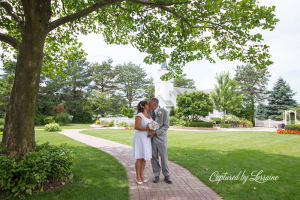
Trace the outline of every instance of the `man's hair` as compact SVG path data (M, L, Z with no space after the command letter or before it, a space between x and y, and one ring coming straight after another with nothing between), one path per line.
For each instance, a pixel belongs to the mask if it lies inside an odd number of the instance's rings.
M156 98L152 98L152 102L157 104L158 105L159 104L159 100Z

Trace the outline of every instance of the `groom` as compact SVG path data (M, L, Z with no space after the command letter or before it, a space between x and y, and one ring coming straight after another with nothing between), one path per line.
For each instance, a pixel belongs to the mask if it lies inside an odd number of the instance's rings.
M149 113L153 120L157 122L159 125L159 129L155 131L151 131L149 135L154 136L151 138L152 148L152 157L151 161L154 175L155 175L153 182L156 183L159 181L159 178L161 170L165 178L164 180L171 185L172 181L169 175L168 157L167 154L167 131L169 127L169 117L168 113L165 109L161 108L158 106L159 102L157 98L152 98L149 102L149 107L151 110L150 109ZM161 165L160 167L158 152L160 153L161 159Z

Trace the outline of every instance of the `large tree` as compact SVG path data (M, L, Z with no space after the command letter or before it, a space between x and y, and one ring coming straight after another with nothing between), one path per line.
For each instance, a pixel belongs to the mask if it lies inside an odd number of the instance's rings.
M169 0L164 1L156 0L72 0L66 1L52 0L0 0L0 39L3 43L2 48L6 51L10 49L9 45L15 49L18 53L15 80L8 109L3 137L2 146L6 146L5 152L18 158L22 157L27 152L35 149L34 119L36 102L39 86L40 74L43 66L43 70L53 74L61 72L63 63L62 53L68 51L71 45L76 45L76 37L79 33L88 34L92 32L102 34L108 44L130 44L140 51L148 54L144 60L148 64L165 62L168 55L162 52L162 47L172 48L168 68L170 72L162 78L171 78L182 72L182 66L191 61L205 59L214 62L211 56L213 50L220 59L237 60L265 67L273 63L269 59L268 46L261 43L263 39L261 33L253 34L251 30L259 27L266 29L273 30L277 21L274 14L275 6L270 7L258 6L258 2L251 0L225 0L221 1L209 0L191 1ZM210 44L214 39L214 45Z
M294 93L290 87L290 85L281 77L279 77L272 90L269 98L268 99L268 104L266 108L267 110L267 115L269 119L271 119L279 121L281 117L282 112L292 107L296 107L297 106L297 102L293 98L293 96L297 93Z
M243 104L241 112L240 110L240 115L247 115L251 118L253 124L254 122L255 104L263 102L268 96L269 92L268 93L267 87L269 79L271 76L267 68L261 69L253 65L248 64L244 66L243 65L239 66L237 66L235 77L235 79L238 83L240 90L243 95ZM235 114L239 115L238 113L232 113Z
M197 89L195 85L195 81L192 79L188 79L186 74L182 74L180 75L176 78L173 79L172 82L174 85L174 87L178 87L192 89Z
M221 72L218 76L218 73L215 78L217 79L217 83L218 83L215 87L213 91L211 91L211 97L214 103L216 109L220 111L223 111L224 115L223 118L225 124L225 115L226 111L235 111L240 109L241 107L242 102L243 98L238 89L238 82L230 78L230 73L228 72Z
M207 94L201 91L194 92L187 94L186 90L184 94L178 94L178 95L176 100L178 109L177 110L178 114L181 115L188 117L188 116L192 116L193 121L198 119L202 116L204 117L208 116L210 112L213 112L213 103L209 96L209 94Z
M116 78L116 83L118 83L119 90L121 90L123 95L125 96L128 102L128 107L132 109L132 103L135 101L139 100L145 96L148 92L149 88L154 85L153 84L153 77L147 78L147 74L145 70L138 65L137 65L130 62L129 63L125 63L122 65L116 65L115 69L118 75L117 80Z

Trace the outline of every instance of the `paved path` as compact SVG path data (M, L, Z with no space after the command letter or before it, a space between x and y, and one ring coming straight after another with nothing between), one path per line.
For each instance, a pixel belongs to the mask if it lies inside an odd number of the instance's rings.
M215 192L210 188L193 175L186 169L172 162L169 162L170 174L171 179L173 180L173 184L168 184L163 181L164 177L161 174L159 183L152 183L153 175L150 161L146 163L145 174L144 172L145 178L150 181L142 186L138 186L135 181L135 159L131 157L131 151L132 147L122 144L99 138L79 133L82 129L70 129L68 130L64 130L60 133L75 140L76 140L99 149L112 155L126 168L129 184L129 189L130 199L136 199L147 200L151 199L156 200L165 199L163 200L176 199L184 199L188 200L192 199L205 200L221 200L222 198Z

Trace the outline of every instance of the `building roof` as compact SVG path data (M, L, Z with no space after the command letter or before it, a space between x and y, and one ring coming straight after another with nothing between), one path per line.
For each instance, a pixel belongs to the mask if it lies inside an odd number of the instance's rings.
M174 106L174 105L171 101L167 101L160 95L158 95L158 97L162 102L163 100L163 103L167 106Z

